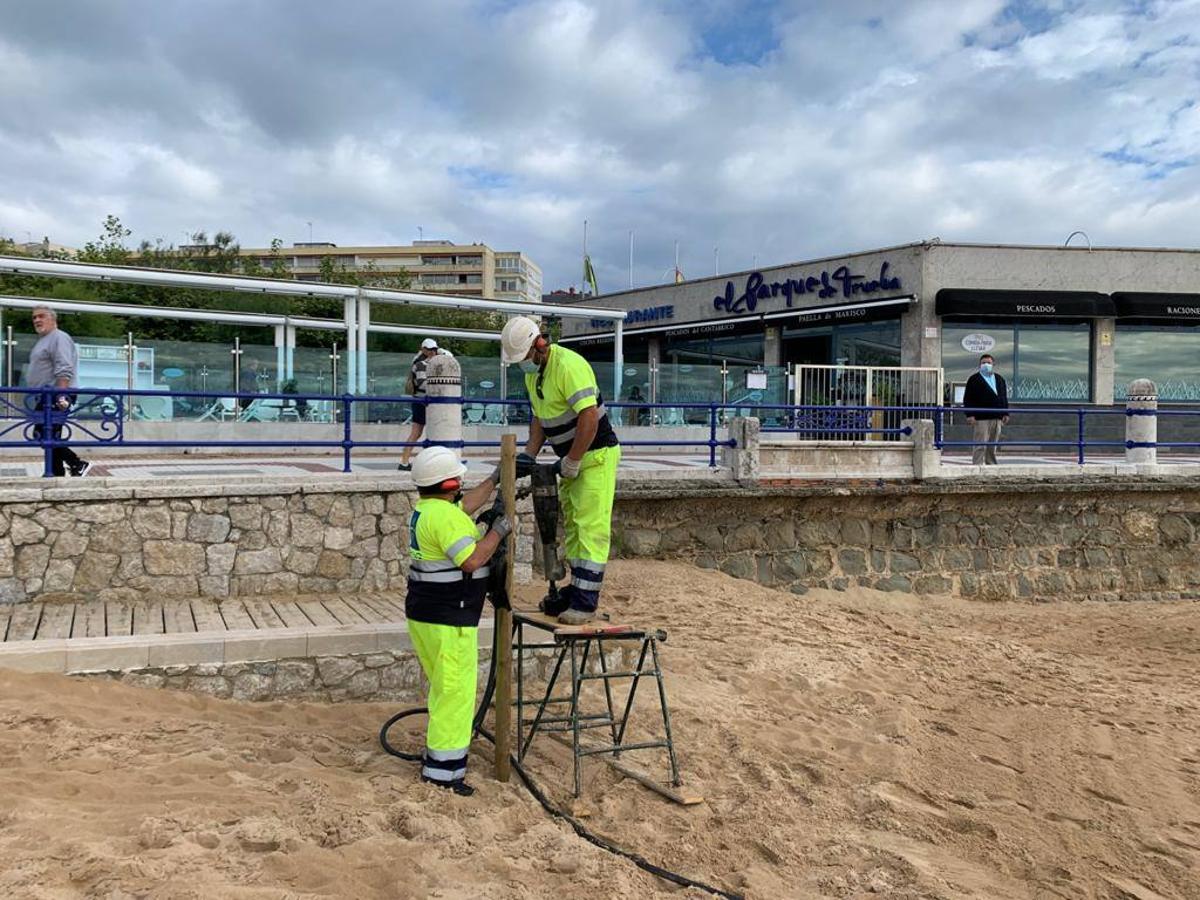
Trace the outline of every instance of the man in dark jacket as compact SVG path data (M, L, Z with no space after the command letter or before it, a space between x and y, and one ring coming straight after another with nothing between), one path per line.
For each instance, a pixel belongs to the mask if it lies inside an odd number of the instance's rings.
M965 419L974 426L973 440L977 443L973 450L972 461L973 465L996 465L997 461L995 444L1000 441L1002 425L1008 422L1008 394L1005 379L994 372L994 359L989 353L980 357L979 371L970 376L965 387L963 407L970 411Z

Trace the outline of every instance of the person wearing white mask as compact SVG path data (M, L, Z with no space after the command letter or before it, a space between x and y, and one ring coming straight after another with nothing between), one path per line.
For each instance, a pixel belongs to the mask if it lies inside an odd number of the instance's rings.
M977 465L997 465L996 445L1000 440L1002 426L1008 422L1008 393L1006 380L994 371L994 358L988 353L980 357L979 370L970 376L966 384L963 399L963 408L967 410L966 420L973 425L975 446L972 455L972 464Z

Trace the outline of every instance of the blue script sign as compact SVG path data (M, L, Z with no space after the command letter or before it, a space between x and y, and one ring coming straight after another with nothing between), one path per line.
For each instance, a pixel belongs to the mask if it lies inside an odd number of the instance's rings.
M754 272L747 277L745 289L741 295L736 297L733 281L727 281L724 294L714 298L714 308L731 313L754 312L759 301L783 295L789 308L793 306L793 298L803 294L816 294L818 298L827 299L838 295L848 299L860 294L870 294L882 291L893 291L901 289L901 280L897 277L888 277L889 263L885 261L881 265L878 278L868 279L866 275L852 274L847 266L840 266L832 272L824 270L819 275L800 279L788 279L767 283L761 272Z

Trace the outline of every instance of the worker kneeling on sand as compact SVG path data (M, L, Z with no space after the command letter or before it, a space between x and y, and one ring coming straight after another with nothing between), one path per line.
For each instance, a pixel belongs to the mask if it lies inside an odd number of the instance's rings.
M488 585L489 562L514 524L497 512L483 538L470 515L483 506L499 480L496 473L464 494L462 487L466 468L453 449L433 446L419 453L411 472L420 496L409 521L410 561L406 600L409 634L429 684L427 737L421 779L469 797L475 790L465 783L468 751L472 736L478 661L478 626Z
M532 470L535 458L547 439L558 458L560 481L559 496L564 520L565 556L571 572L571 582L559 595L560 603L549 609L543 600L543 611L570 625L584 624L595 616L609 553L612 511L620 453L619 441L610 421L591 366L583 357L568 348L550 343L534 320L518 315L507 322L501 334L502 363L519 365L523 372L533 412L526 451L518 458L518 476Z

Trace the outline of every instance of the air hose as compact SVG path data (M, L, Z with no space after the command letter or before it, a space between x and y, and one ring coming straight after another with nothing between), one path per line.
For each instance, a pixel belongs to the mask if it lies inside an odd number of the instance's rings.
M514 755L510 755L511 764L528 790L551 816L566 821L579 837L612 854L629 860L644 871L684 887L694 887L726 900L744 900L743 895L731 893L657 866L639 855L626 850L590 831L577 819L555 806L533 780ZM491 660L487 681L473 721L473 732L495 745L494 736L482 727L495 687L496 663L501 636L499 630L494 630ZM381 728L379 738L382 748L389 754L411 762L423 762L423 754L409 753L397 749L388 741L388 732L398 722L407 717L428 713L425 706L400 711L387 720Z

